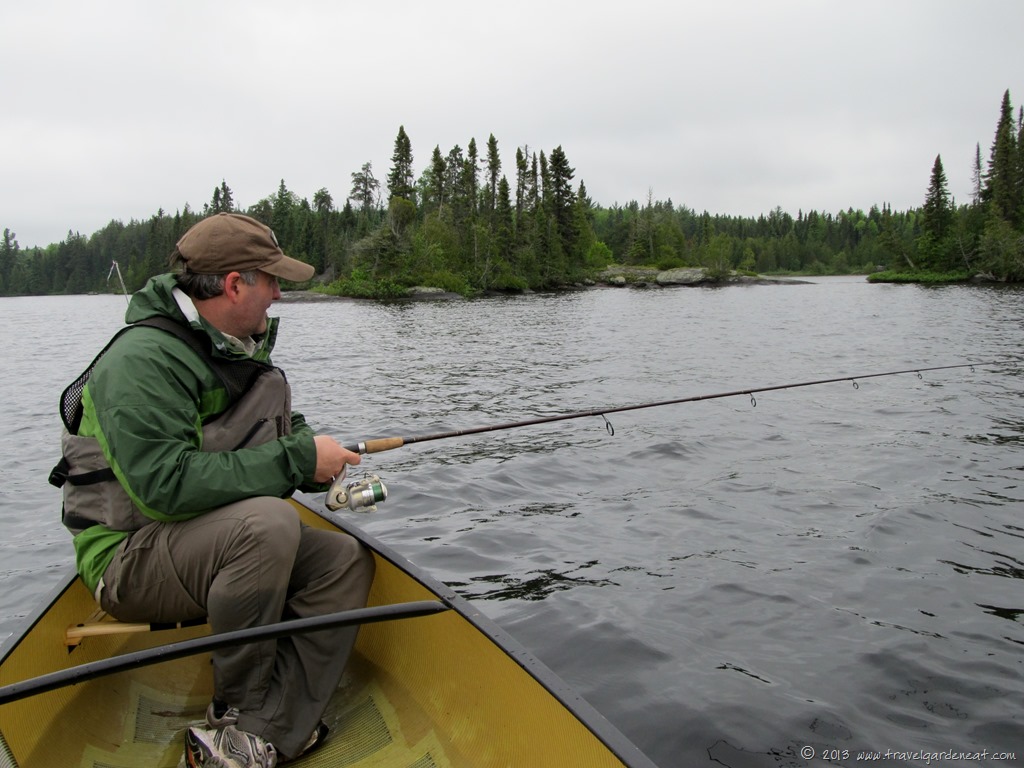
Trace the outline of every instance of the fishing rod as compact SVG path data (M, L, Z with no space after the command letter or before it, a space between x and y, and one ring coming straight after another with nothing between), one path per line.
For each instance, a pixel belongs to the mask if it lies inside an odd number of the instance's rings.
M858 380L914 373L921 379L921 372L965 368L969 368L973 371L975 367L996 364L996 362L966 363L951 365L914 368L903 370L845 376L802 382L747 388L711 394L704 394L646 403L596 409L536 418L508 423L456 430L427 435L406 437L389 437L367 440L345 448L359 454L370 454L394 449L410 444L444 439L493 431L505 430L554 422L671 405L745 395L750 397L752 405L756 407L755 394L778 390L799 388L846 381L852 382L855 388L859 388ZM610 434L614 434L614 429L606 419L606 427Z
M396 449L406 445L470 435L595 416L603 417L608 434L614 435L614 428L607 418L607 414L739 396L750 396L751 406L756 407L755 394L786 389L793 389L847 381L852 382L854 388L859 388L859 380L915 373L920 379L923 372L968 368L973 372L976 366L996 365L999 361L989 361L905 369L856 375L848 375L809 381L740 389L710 394L704 394L645 403L588 410L542 417L507 423L455 430L425 435L404 437L396 436L373 439L346 446L348 450L361 454L371 454ZM342 483L345 476L343 471L333 483L327 495L326 504L332 511L346 506L353 510L375 511L375 503L386 500L387 489L376 475L344 487Z

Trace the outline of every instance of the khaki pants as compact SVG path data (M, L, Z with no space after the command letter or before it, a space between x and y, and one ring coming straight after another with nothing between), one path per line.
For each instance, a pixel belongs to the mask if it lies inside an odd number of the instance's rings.
M357 540L340 532L315 529L300 525L296 510L286 501L271 497L256 497L225 506L185 522L149 524L128 537L103 575L102 608L121 621L174 622L207 616L213 632L221 632L363 607L374 575L373 557ZM339 682L358 629L342 627L213 651L215 697L240 711L238 727L267 739L286 757L296 757L314 730Z

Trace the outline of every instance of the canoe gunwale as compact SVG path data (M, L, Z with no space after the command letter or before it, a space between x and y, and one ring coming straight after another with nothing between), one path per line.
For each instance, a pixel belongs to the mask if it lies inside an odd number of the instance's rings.
M470 601L381 541L338 513L329 511L315 497L297 491L292 499L308 510L357 539L370 549L425 587L475 628L532 677L629 768L658 768L658 766L570 685L497 624L473 606Z

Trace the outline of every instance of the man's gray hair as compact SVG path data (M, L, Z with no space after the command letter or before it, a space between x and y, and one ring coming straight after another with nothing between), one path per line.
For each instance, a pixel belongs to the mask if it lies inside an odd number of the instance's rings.
M169 260L176 273L176 282L178 287L194 300L202 300L214 298L223 294L226 275L217 275L199 274L189 271L185 261L176 249ZM258 270L247 270L239 273L246 284L251 286L256 284L258 280Z

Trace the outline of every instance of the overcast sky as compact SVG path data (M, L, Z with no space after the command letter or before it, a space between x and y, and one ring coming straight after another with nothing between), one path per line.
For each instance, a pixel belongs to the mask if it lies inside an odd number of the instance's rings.
M665 198L703 212L756 216L774 209L832 211L888 202L897 210L922 205L935 155L941 154L953 196L968 201L976 143L987 161L1003 92L1009 88L1015 112L1024 100L1024 1L1011 0L861 0L855 3L772 0L514 2L290 0L222 2L10 1L0 6L0 175L0 228L13 230L22 248L61 241L70 230L89 236L109 222L203 207L223 179L243 209L276 192L280 181L301 198L326 187L340 208L351 189L351 174L368 161L383 182L400 125L411 139L417 177L426 167L435 144L444 152L475 138L482 153L491 134L497 139L505 172L514 186L516 146L547 153L559 144L595 202L604 205Z

